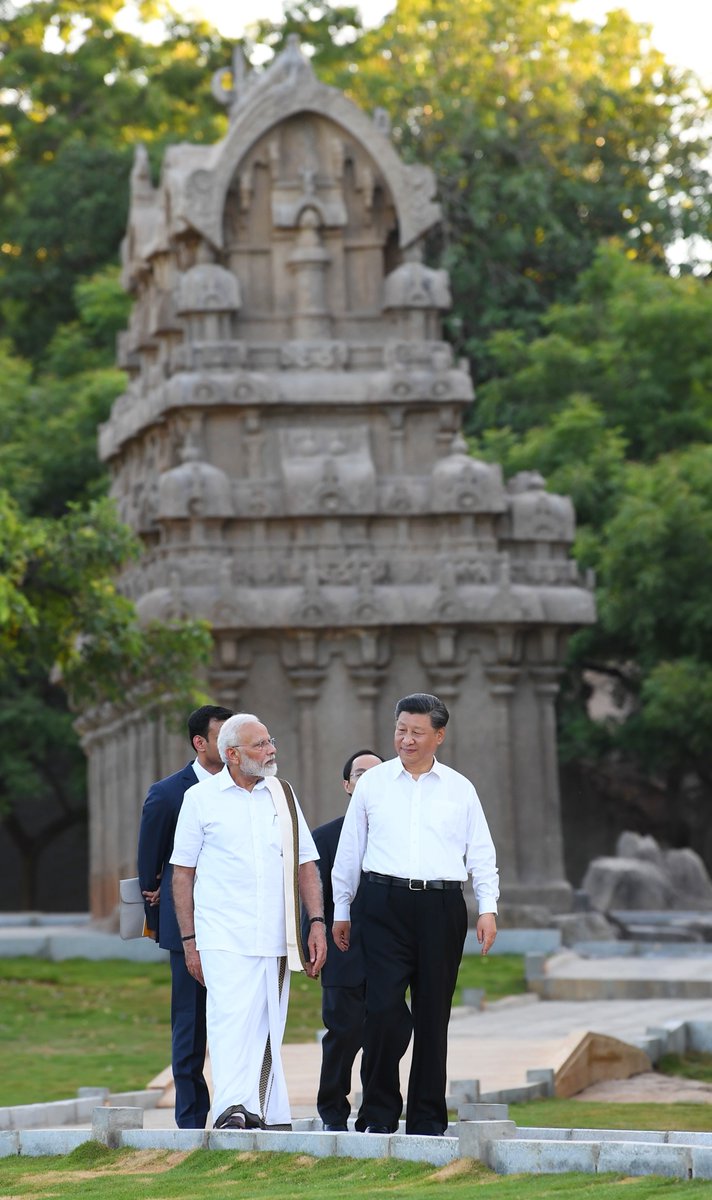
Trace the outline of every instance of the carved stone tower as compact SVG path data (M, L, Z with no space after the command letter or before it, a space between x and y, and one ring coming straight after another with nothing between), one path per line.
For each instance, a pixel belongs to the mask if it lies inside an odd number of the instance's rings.
M313 825L342 811L341 764L361 745L392 754L393 703L409 690L435 691L452 710L444 758L476 782L497 844L505 900L568 907L570 889L563 876L554 707L566 636L593 617L593 601L569 556L575 519L569 499L548 494L539 475L523 474L504 485L499 467L472 460L460 432L462 415L474 396L468 370L441 338L440 313L450 305L447 273L422 265L421 240L439 218L430 169L402 163L390 142L385 114L370 119L337 91L321 84L295 44L260 75L234 76L228 135L214 147L176 145L166 153L160 186L152 186L145 153L137 152L123 259L124 281L134 298L131 322L121 340L120 361L131 381L100 433L100 457L109 464L119 513L144 540L144 556L121 580L143 619L201 616L214 626L215 653L209 681L213 701L260 714L277 738L281 773L292 780ZM85 725L84 742L90 761L91 903L97 917L114 909L118 876L133 873L140 808L149 782L186 762L189 748L138 715L104 711Z

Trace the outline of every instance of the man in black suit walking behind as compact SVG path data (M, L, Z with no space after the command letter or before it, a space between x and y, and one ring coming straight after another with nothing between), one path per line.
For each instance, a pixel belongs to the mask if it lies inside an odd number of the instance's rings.
M206 990L186 970L183 946L173 904L171 856L176 825L185 792L196 783L220 772L223 765L217 749L217 735L224 721L233 714L228 708L212 705L205 705L191 713L188 719L188 736L197 757L181 770L151 785L143 807L138 844L138 874L145 901L148 928L154 931L158 945L170 951L171 981L172 1068L175 1087L175 1120L178 1128L205 1128L211 1098L203 1074L206 1051Z
M318 866L322 882L327 938L327 959L321 972L322 992L322 1018L326 1031L322 1041L322 1063L316 1106L326 1131L345 1131L350 1110L348 1097L354 1060L362 1044L365 1009L365 973L360 935L358 894L352 907L352 928L350 948L345 954L336 949L331 933L333 921L333 902L331 872L344 817L342 816L315 829L312 835L320 856ZM359 750L349 758L343 768L344 790L351 795L361 775L383 761L380 756L369 750ZM308 929L302 921L303 940L306 945Z

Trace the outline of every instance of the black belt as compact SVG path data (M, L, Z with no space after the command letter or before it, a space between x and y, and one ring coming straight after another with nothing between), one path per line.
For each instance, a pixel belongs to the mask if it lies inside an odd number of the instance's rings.
M413 891L464 889L464 882L453 880L433 880L401 878L372 872L364 872L364 878L368 881L379 884L406 887Z

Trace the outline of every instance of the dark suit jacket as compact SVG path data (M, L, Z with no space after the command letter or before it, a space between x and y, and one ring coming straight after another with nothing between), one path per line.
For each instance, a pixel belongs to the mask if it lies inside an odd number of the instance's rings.
M361 926L360 922L361 904L360 890L355 897L351 907L351 937L349 951L341 952L333 942L332 931L334 909L331 874L344 817L342 816L313 830L312 834L319 856L318 865L322 881L327 938L327 959L321 973L322 986L355 987L364 982L365 972L361 942ZM306 914L302 914L302 934L305 947L309 928Z
M186 767L170 776L153 784L150 788L143 807L139 833L138 856L138 873L142 890L154 890L160 885L160 901L157 908L146 905L147 926L156 932L158 944L168 950L183 950L172 897L172 879L173 869L169 861L172 852L177 821L185 792L199 781L190 762Z

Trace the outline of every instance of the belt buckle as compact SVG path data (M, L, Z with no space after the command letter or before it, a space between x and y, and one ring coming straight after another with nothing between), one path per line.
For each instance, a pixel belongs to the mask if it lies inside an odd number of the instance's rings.
M427 881L424 879L409 879L408 886L409 890L418 891L423 891L427 890Z

